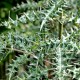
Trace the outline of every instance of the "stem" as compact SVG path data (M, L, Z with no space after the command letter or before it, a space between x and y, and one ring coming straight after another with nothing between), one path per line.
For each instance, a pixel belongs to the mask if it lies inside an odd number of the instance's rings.
M59 78L59 80L63 80L62 77L62 58L61 49L59 47L58 50L57 54L58 58L57 62L58 64L57 68L58 70L57 74Z
M59 40L63 39L62 38L63 30L63 21L61 24L59 21ZM63 10L61 14L61 20L63 16Z

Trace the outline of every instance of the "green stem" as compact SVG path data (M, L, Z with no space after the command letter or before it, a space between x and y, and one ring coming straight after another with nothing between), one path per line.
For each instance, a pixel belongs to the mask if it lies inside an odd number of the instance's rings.
M63 30L63 23L62 25L59 21L59 40L63 39L62 38Z

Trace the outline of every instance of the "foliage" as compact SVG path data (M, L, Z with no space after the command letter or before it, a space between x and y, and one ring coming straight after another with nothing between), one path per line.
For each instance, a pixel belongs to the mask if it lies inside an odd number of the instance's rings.
M3 21L7 20L8 18L9 10L11 14L12 19L13 18L16 18L14 16L17 14L12 11L11 10L12 7L18 5L16 4L21 4L21 2L26 2L26 0L0 0L0 22Z
M79 42L80 36L80 28L79 23L80 25L79 12L79 4L76 2L79 2L79 0L72 0L68 1L64 0L56 0L58 1L52 0L46 0L40 1L37 3L33 1L27 0L27 3L22 3L22 5L17 5L17 7L13 8L11 9L15 11L19 11L23 12L19 15L17 15L15 20L13 19L9 16L9 17L8 21L3 22L2 21L1 26L5 26L8 30L0 34L0 41L1 39L0 46L0 64L7 60L10 55L12 55L13 58L7 68L7 76L8 80L51 80L49 79L56 80L71 80L75 79L79 80L80 78L80 60L79 62L80 54L80 40ZM24 9L23 10L23 11L20 10Z

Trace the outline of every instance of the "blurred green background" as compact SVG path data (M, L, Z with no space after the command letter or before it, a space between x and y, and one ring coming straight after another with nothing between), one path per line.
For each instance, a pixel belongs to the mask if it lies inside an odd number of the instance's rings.
M12 8L15 6L17 6L17 4L21 4L22 2L26 3L28 1L26 0L0 0L0 23L3 21L7 20L9 15L9 10L10 12L10 17L14 19L15 19L16 14L17 12L11 11L11 7ZM39 0L34 0L36 2L41 1ZM18 12L18 13L19 13L20 12ZM32 0L32 1L33 1L33 0Z
M17 5L17 4L21 4L21 2L26 2L26 0L0 0L0 22L1 22L8 19L9 13L10 10L10 14L12 18L15 18L15 12L11 11L11 8Z

